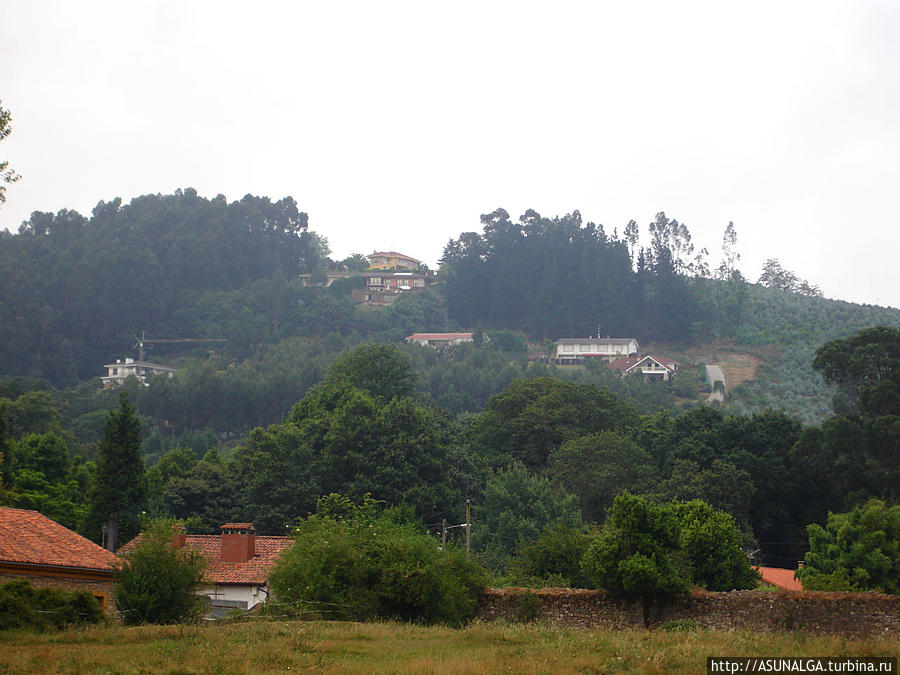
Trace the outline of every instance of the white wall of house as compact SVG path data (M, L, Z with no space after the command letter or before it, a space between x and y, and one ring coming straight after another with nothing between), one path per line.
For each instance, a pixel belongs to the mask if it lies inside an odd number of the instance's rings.
M218 584L212 587L203 588L200 592L210 598L213 606L226 607L248 610L253 609L256 605L268 601L268 591L266 586L237 584Z
M630 340L626 343L617 343L594 339L586 339L582 342L556 342L556 359L574 359L599 356L613 358L625 356L638 352L638 344L636 340Z

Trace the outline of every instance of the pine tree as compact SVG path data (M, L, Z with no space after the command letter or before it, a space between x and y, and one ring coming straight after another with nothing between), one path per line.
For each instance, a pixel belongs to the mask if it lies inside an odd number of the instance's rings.
M123 532L137 531L137 517L145 503L146 495L145 472L141 452L141 425L134 406L129 403L127 393L120 396L119 410L110 411L104 429L104 435L99 448L100 455L97 465L96 481L92 497L92 520L95 525L105 523L107 530L107 548L113 551L117 550L120 520L123 521Z

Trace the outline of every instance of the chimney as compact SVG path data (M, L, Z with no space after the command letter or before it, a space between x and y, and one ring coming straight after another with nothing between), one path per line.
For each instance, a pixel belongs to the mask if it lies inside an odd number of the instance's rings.
M176 549L180 549L184 547L186 543L186 536L185 529L182 525L177 525L173 530L173 535L171 543L172 547Z
M222 531L221 540L221 561L226 562L247 562L255 556L255 532L252 523L227 523L220 527Z

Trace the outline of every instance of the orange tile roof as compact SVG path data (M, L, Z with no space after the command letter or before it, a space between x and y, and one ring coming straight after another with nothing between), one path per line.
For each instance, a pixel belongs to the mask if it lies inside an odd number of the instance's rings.
M89 570L112 571L118 567L118 560L115 555L36 511L0 507L0 563L34 565Z
M784 590L799 591L803 590L801 582L794 578L795 570L781 568L761 567L755 568L759 571L763 582Z
M261 585L265 584L269 573L283 551L290 547L293 541L289 536L256 536L254 545L255 553L254 558L246 562L225 562L221 560L221 535L185 535L185 546L200 552L207 561L207 566L204 577L208 582L216 584ZM140 539L139 535L120 549L119 554L126 555Z

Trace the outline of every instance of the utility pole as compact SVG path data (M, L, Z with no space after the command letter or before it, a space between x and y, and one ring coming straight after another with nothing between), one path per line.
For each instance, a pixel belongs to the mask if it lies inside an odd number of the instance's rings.
M465 525L466 531L466 555L468 561L470 558L470 537L471 531L470 508L470 499L467 498L466 503L466 521Z
M442 550L446 548L446 539L447 523L446 518L443 518L442 521L441 544Z

